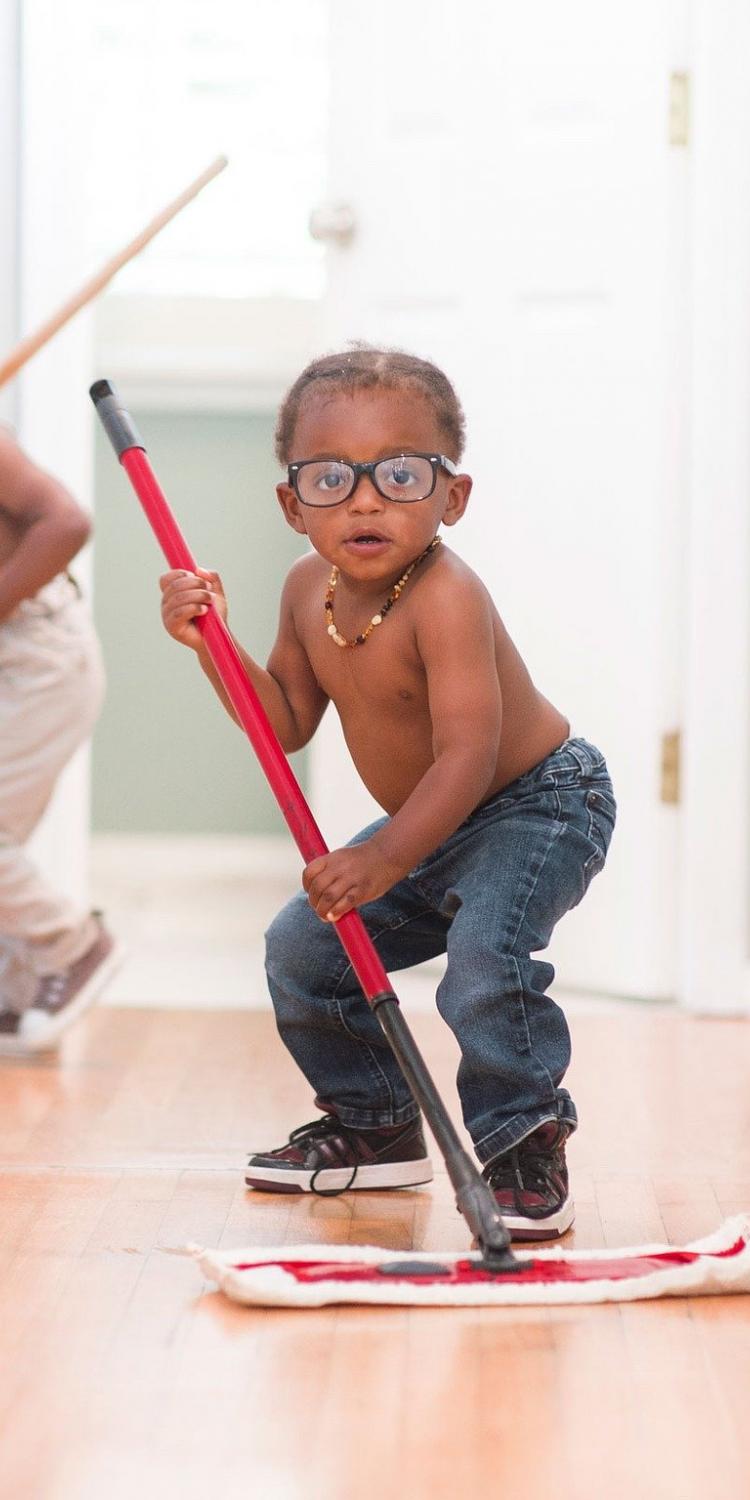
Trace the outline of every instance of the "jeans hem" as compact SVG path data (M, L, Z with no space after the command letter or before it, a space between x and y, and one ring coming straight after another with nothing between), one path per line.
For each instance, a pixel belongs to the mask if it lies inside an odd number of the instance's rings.
M561 1121L568 1125L572 1132L577 1126L577 1115L572 1102L565 1101L559 1110L542 1109L535 1114L527 1113L518 1113L506 1125L500 1126L474 1144L475 1153L482 1165L486 1165L495 1158L516 1146L541 1125Z
M419 1119L421 1113L413 1100L404 1105L381 1109L362 1110L352 1109L329 1100L322 1100L316 1096L315 1102L316 1106L336 1115L342 1124L354 1129L373 1129L406 1124Z

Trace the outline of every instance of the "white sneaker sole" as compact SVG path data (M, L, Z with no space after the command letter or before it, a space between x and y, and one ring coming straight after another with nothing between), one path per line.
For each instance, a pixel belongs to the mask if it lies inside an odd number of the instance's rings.
M335 1191L348 1188L352 1191L401 1188L422 1185L433 1180L433 1169L429 1158L422 1158L416 1161L409 1161L359 1166L354 1181L350 1183L352 1168L324 1169L315 1176L315 1190L310 1187L314 1173L308 1169L248 1167L245 1178L247 1187L261 1191L290 1192L294 1193Z
M23 1014L19 1027L17 1053L30 1054L54 1049L64 1031L90 1007L125 959L125 950L121 944L116 944L97 968L72 1002L56 1015L51 1015L40 1009L31 1008Z
M517 1242L550 1240L560 1238L573 1224L575 1216L575 1207L573 1199L569 1196L558 1211L541 1219L535 1219L503 1212L503 1220L513 1240Z

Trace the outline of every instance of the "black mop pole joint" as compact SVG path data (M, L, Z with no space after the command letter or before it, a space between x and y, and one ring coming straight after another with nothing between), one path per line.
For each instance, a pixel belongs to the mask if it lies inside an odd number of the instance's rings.
M104 428L119 460L124 452L137 447L145 452L145 446L131 417L120 401L109 381L103 378L90 387L90 394Z
M383 991L373 996L368 998L368 1003L373 1012L377 1012L378 1008L382 1005L390 1002L391 1003L399 1004L398 998L393 991Z

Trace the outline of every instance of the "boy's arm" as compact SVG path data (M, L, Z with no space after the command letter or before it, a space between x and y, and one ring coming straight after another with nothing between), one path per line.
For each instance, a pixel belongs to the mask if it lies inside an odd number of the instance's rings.
M284 751L290 753L303 747L313 735L328 702L314 675L306 652L298 637L294 620L294 601L305 592L303 559L291 568L282 592L278 632L265 669L232 637L243 664ZM174 637L195 650L202 667L230 716L239 722L200 633L192 622L196 615L203 614L211 601L226 622L227 604L219 574L200 569L199 577L181 572L168 573L161 580L163 595L162 612L165 626Z
M9 554L0 564L0 622L9 616L21 601L32 596L66 567L88 538L91 528L89 518L59 481L37 467L18 447L10 436L0 431L0 508L7 532L16 538Z
M417 643L426 671L433 736L434 761L399 811L367 842L312 862L305 871L305 887L318 914L335 920L351 908L384 893L454 832L482 800L492 782L497 764L502 717L501 696L497 673L492 612L489 598L473 576L442 576L439 591L425 591L417 622Z
M237 640L233 638L242 662L285 753L291 753L304 747L313 736L328 702L312 672L307 656L298 639L290 613L283 614L278 634L265 669L253 659ZM232 718L239 721L203 644L198 653L202 668L211 681Z

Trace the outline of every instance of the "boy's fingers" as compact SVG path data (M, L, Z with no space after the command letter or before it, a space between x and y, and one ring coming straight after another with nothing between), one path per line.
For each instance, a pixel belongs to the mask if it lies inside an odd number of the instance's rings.
M199 614L207 613L208 605L202 604L192 604L179 606L172 609L165 613L165 621L175 623L190 619Z
M328 880L323 876L317 880L313 880L308 888L308 894L311 904L318 905L325 903L329 906L342 894L346 887L343 881Z
M197 601L203 603L211 602L213 595L204 585L184 587L176 585L174 587L165 591L165 603L173 602L181 604Z
M214 587L211 577L183 570L173 570L159 577L160 588L164 591L174 588L199 587L213 593Z
M213 595L204 588L196 588L184 589L176 587L164 591L163 608L167 610L179 607L195 605L207 605L212 601Z
M188 591L197 591L205 594L212 592L205 580L200 579L195 575L190 574L176 578L169 588L176 593L184 593Z
M325 872L321 871L318 875L310 875L308 867L303 873L303 884L310 901L314 905L322 898L326 890L329 890L333 898L333 883L325 878Z
M342 881L336 881L321 889L310 893L309 900L318 915L324 919L335 918L342 915L356 904L356 888L347 885Z
M334 898L340 892L331 890L324 890L322 886L313 884L313 885L306 887L309 903L316 909L325 904L330 905Z
M166 589L177 580L187 576L183 570L170 570L159 577L159 585L162 590Z
M355 898L355 892L351 892L346 895L341 897L325 912L324 919L330 922L334 922L338 920L349 911L355 909L356 905Z
M216 586L223 592L220 578L217 572L200 568L196 568L196 572L199 577L209 582L212 586Z
M328 856L319 856L305 866L302 875L302 880L304 889L309 892L314 882L323 872L325 868Z

